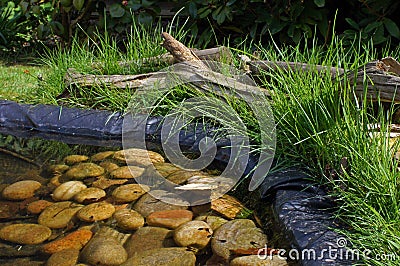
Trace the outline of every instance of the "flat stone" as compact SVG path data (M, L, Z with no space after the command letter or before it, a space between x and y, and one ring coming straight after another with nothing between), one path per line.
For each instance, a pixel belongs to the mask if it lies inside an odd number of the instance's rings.
M288 264L286 260L282 259L277 256L266 256L266 258L261 258L257 255L250 255L248 256L243 256L235 258L230 262L229 266L247 266L251 265L258 266L287 266Z
M45 244L42 249L44 253L52 254L60 251L69 249L80 250L86 245L91 238L93 234L90 230L80 229L78 230L73 232L61 238Z
M187 209L189 204L186 202L173 195L170 196L170 193L160 190L155 190L150 193L145 194L135 203L133 208L140 213L145 217L156 211L169 210L180 210ZM177 203L176 205L162 201L158 198L164 198L169 199L173 202Z
M118 227L123 229L126 230L136 230L139 228L144 226L144 220L143 216L139 213L131 209L122 209L117 211L113 214L114 220L115 218Z
M164 228L174 229L187 222L192 220L193 216L192 212L188 210L167 210L163 211L158 211L151 213L148 217L147 215L146 221L148 225L153 226L166 227Z
M126 251L123 247L115 238L111 237L107 237L103 235L99 235L92 238L89 242L83 249L80 254L80 258L82 261L91 265L101 265L114 266L120 265L126 261L128 257Z
M131 257L124 263L120 266L155 266L153 265L162 266L182 266L180 265L189 266L194 266L196 262L196 257L193 252L189 251L185 248L170 247L172 248L160 248L141 252L136 254Z
M47 207L43 210L39 216L38 221L39 224L44 225L50 228L55 229L63 228L67 226L75 215L84 205L77 204L69 201L65 201L63 202L58 202L51 205Z
M77 213L77 217L81 220L87 222L94 222L103 220L107 219L111 217L115 211L115 207L111 204L106 202L97 202L99 203L94 203L87 205L80 209Z
M105 161L98 164L102 167L109 173L119 168L120 166L112 162L108 161Z
M256 248L264 248L267 243L267 238L260 228L257 228L253 221L248 219L238 219L229 221L218 228L214 233L214 235L211 241L211 246L214 253L215 254L227 260L230 258L232 249L233 250Z
M55 253L50 256L46 263L46 266L75 266L78 260L79 256L79 250L73 249L66 249Z
M148 166L152 164L153 163L161 163L165 161L163 157L158 153L141 149L131 148L132 149L128 149L115 152L113 158L129 165L135 165Z
M28 245L38 244L42 243L50 237L52 233L51 229L45 226L36 224L11 224L4 227L0 229L0 238L4 240L19 244L30 244Z
M179 170L167 176L166 178L173 183L178 184L182 184L186 182L192 177L195 176L203 175L205 174L199 171L193 171L183 170Z
M110 173L110 177L112 178L119 179L127 179L136 178L142 175L145 169L143 167L133 166L123 166L116 169Z
M32 202L27 205L27 211L32 214L37 214L41 213L44 209L53 204L55 202L51 202L46 200L37 200Z
M209 243L212 236L213 232L209 225L202 221L194 221L190 221L183 224L177 228L174 232L174 242L180 246L187 247L192 247L198 249L203 249Z
M109 179L103 176L99 176L96 181L95 180L92 184L92 187L96 187L104 190L114 185L120 185L125 183L128 182L128 179Z
M105 170L100 166L96 164L92 163L80 163L78 164L77 164L72 167L64 174L65 178L75 180L80 180L91 177L96 177L101 175L104 174Z
M85 204L96 202L106 197L106 192L102 189L94 187L90 187L83 190L74 195L74 201Z
M3 198L11 200L22 200L33 197L35 193L35 191L39 189L42 185L38 182L33 180L24 180L22 181L16 182L6 187L2 192L2 194Z
M184 170L183 169L170 163L153 163L153 165L155 169L159 174L165 178L170 175L178 171Z
M83 182L79 181L70 181L63 183L57 187L56 188L53 192L52 195L53 200L58 201L66 201L71 199L77 194L83 190L87 188L87 187Z
M128 253L128 257L132 257L134 254L148 250L151 250L159 248L172 247L176 246L176 245L173 239L173 231L169 230L165 228L146 226L140 228L133 234L131 236L126 242L124 246Z
M56 165L51 165L47 167L47 171L52 174L59 174L63 173L69 169L71 167L65 164L54 164Z
M68 165L72 165L83 162L87 161L89 158L88 156L84 155L68 155L70 156L66 156L63 161L64 161L64 163Z
M229 219L234 219L236 218L242 214L247 210L243 204L238 200L234 197L226 194L221 197L211 201L211 209Z
M133 184L126 184L128 185L123 185L118 187L112 192L112 196L115 202L119 203L123 203L132 202L138 199L147 192L151 190L150 189L149 187L145 185Z
M103 151L105 152L100 152L95 154L90 157L91 161L95 162L102 161L113 156L115 152L116 151Z

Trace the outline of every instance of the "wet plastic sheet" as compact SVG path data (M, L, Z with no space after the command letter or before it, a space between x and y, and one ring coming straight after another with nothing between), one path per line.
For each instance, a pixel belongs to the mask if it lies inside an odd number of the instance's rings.
M262 192L265 199L273 202L278 221L284 229L292 244L300 253L307 249L312 249L319 256L315 259L300 258L303 265L311 266L318 265L351 265L349 261L338 256L334 259L327 253L322 253L322 249L337 248L337 240L341 237L331 229L336 226L332 217L332 209L335 204L328 200L322 191L315 187L307 180L308 176L297 169L290 169L285 171L269 174L262 185ZM123 117L120 113L115 113L99 110L86 110L49 105L34 105L19 104L11 101L1 100L0 105L0 133L25 138L38 137L73 144L83 144L99 146L121 146ZM190 129L180 132L180 145L184 151L199 152L198 143L205 136L213 136L214 129L198 123ZM147 120L145 137L146 143L161 146L161 134L160 127L163 117L152 117ZM223 166L230 159L229 139L220 139L217 143L217 152L214 162ZM249 173L257 163L257 156L250 155L245 174Z

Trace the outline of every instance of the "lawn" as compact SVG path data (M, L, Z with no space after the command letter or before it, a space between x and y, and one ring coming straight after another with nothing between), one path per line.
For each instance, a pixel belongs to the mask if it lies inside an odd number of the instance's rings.
M332 79L329 73L289 71L263 72L258 78L260 86L267 88L273 93L271 104L277 125L277 143L276 158L279 158L280 167L298 165L309 168L317 182L325 184L337 200L339 208L337 215L346 226L343 232L351 240L353 247L361 251L371 250L370 257L364 262L369 265L399 265L399 259L383 261L378 256L396 254L400 249L400 195L398 182L400 175L394 155L398 147L389 145L388 128L393 110L385 110L378 103L378 112L371 113L371 104L368 100L361 102L351 92L355 89L348 82L341 86L339 80ZM141 69L136 67L122 68L118 65L118 61L138 60L144 57L155 56L166 52L159 48L160 39L157 34L148 34L137 27L129 38L126 51L120 51L114 42L105 36L97 45L75 43L70 50L51 52L41 58L41 66L12 65L7 67L4 62L0 67L0 98L37 103L57 103L56 97L64 90L64 76L68 68L72 67L82 73L120 74L137 73ZM392 51L377 51L372 45L355 43L349 47L344 47L339 38L335 37L327 47L321 47L314 43L305 45L276 47L276 46L263 47L252 42L233 47L227 43L234 55L245 54L251 57L255 49L260 59L275 61L302 62L343 68L347 70L354 70L377 58L386 56L399 57L399 49ZM63 100L63 104L81 108L98 108L116 111L124 110L133 95L133 90L113 91L103 87L88 89ZM256 138L260 133L255 119L244 103L227 98L225 100L234 108L247 126L256 145L263 145ZM164 100L167 111L177 106L178 102L189 95L187 88L178 88L170 92ZM381 123L381 133L372 139L368 130L368 125ZM340 163L345 158L349 164L349 168L342 168ZM328 166L339 174L332 176L326 171ZM43 80L38 83L38 74L43 75ZM94 70L93 65L101 67ZM184 37L182 31L179 36Z

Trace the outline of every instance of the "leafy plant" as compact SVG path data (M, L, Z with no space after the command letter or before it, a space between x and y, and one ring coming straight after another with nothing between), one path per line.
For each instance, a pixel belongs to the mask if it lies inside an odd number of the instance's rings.
M18 42L23 41L27 32L27 28L25 27L26 23L21 20L21 14L13 1L8 1L6 2L2 1L4 3L1 3L3 7L0 7L0 48L7 50L18 44Z

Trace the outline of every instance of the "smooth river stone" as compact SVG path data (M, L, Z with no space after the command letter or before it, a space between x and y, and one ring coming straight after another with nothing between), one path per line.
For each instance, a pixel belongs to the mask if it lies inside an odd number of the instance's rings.
M229 219L234 219L240 215L247 211L247 210L243 204L238 200L234 197L226 194L221 197L213 200L211 202L211 209Z
M154 163L153 165L155 169L159 174L165 178L170 175L178 171L180 171L183 169L179 167L174 165L175 164L167 163Z
M41 213L44 209L53 204L54 203L46 200L37 200L32 202L27 205L27 211L32 214L37 214Z
M123 229L126 230L136 230L139 228L144 226L144 220L143 216L139 213L133 210L129 209L120 209L122 210L117 210L113 215L113 216L116 221L118 227Z
M123 185L118 187L112 192L112 196L116 203L123 203L132 202L138 199L147 192L151 190L150 189L149 187L145 185L133 184L126 184L128 185Z
M121 264L121 266L151 266L155 265L160 266L194 266L196 262L196 257L193 252L189 251L186 248L172 247L170 248L160 248L141 252L134 255L128 259L125 263Z
M45 266L75 266L78 260L79 256L79 250L73 249L65 249L51 255L47 261Z
M102 161L114 155L115 151L103 151L105 152L100 152L95 154L90 157L91 161L95 162Z
M128 149L115 152L113 158L119 161L126 163L130 165L138 165L147 166L152 164L153 163L161 163L165 161L163 157L158 153L141 149L130 148L132 149Z
M204 221L210 226L213 231L214 231L227 222L229 221L221 217L213 215L200 215L195 218L195 220L199 220Z
M69 169L70 167L70 166L63 164L54 164L56 165L51 165L47 167L47 171L50 173L55 174L59 174L63 173Z
M38 219L38 223L46 226L53 229L57 229L66 227L70 222L75 215L84 205L77 204L69 201L65 201L63 202L58 202L51 205L44 209L41 213Z
M145 169L141 167L135 166L123 166L116 169L110 173L110 177L112 178L119 179L125 179L136 178L142 175Z
M36 224L11 224L4 227L0 229L0 238L4 240L19 244L40 244L46 240L50 237L52 233L51 229L45 226Z
M135 203L133 208L140 213L145 217L156 211L169 210L189 209L188 208L189 203L184 201L176 196L174 197L169 193L165 191L159 190L155 190L150 192L144 195ZM176 205L170 204L158 199L158 198L166 197L167 200L172 201L177 203ZM153 195L156 196L157 197L153 197Z
M103 176L101 176L97 177L97 180L92 183L92 187L96 187L104 190L114 185L120 185L125 183L128 182L128 179L109 179Z
M84 155L69 155L64 158L64 163L68 165L72 165L83 162L87 161L89 158L88 156Z
M267 238L260 228L257 228L253 221L248 219L238 219L229 221L218 228L214 233L214 235L211 241L211 246L214 253L215 254L227 260L231 257L231 250L238 250L243 249L243 250L255 248L264 248L267 243Z
M193 216L192 212L188 210L166 210L164 211L159 211L151 213L146 219L147 224L151 226L156 226L163 227L171 229L174 229L187 222L192 220Z
M83 229L79 229L79 230L73 232L61 238L45 244L42 249L44 253L52 254L63 250L70 249L80 250L81 249L86 245L91 238L93 234L90 230Z
M203 173L199 171L194 171L180 170L171 174L166 177L170 182L177 184L182 184L194 176L204 176L204 173Z
M16 182L6 187L2 192L2 194L3 198L11 200L22 200L33 197L36 190L37 190L42 186L39 182L32 180L25 180L17 182Z
M81 191L87 188L87 187L83 182L79 181L70 181L63 183L57 187L56 188L53 192L52 195L53 200L58 201L66 201L71 199L72 198Z
M134 254L148 250L151 250L159 248L172 247L176 246L176 245L173 239L173 231L169 230L165 228L147 226L139 228L126 242L124 246L128 253L128 257L132 257Z
M64 177L68 179L82 180L83 179L91 177L96 177L101 175L104 174L105 170L100 166L96 164L92 163L79 163L70 168L67 172L64 173Z
M188 247L192 247L198 249L203 249L209 243L212 236L213 232L209 225L203 221L198 221L190 221L179 226L174 232L174 240L179 246Z
M119 168L120 166L112 162L108 161L104 161L104 162L99 163L99 166L103 167L106 171L110 173L111 172Z
M80 191L80 192L74 195L74 201L85 204L92 203L98 201L102 199L106 196L106 192L102 189L94 187L90 187Z
M230 262L229 266L247 266L251 265L258 266L288 266L288 264L285 259L279 258L278 256L274 256L270 257L271 256L266 256L266 258L261 258L257 255L251 255L247 256L243 256L235 258Z
M80 254L80 258L82 261L91 265L101 265L114 266L120 265L126 261L128 257L126 251L120 243L115 238L102 235L100 235L92 238L89 242L83 249Z
M111 217L115 211L115 207L111 204L106 202L97 202L99 203L94 203L87 205L79 210L77 214L77 217L81 220L87 222L94 222L103 220L107 219Z

